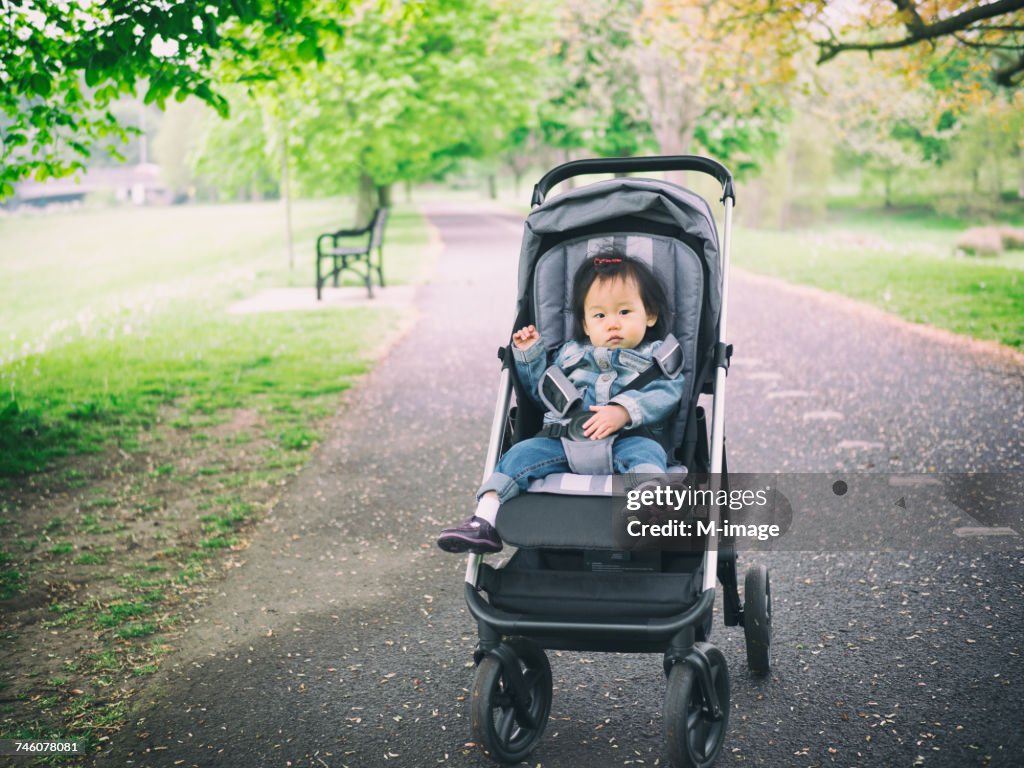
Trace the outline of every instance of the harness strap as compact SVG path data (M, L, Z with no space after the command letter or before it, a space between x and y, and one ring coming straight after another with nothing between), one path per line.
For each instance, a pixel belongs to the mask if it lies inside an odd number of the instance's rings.
M561 422L545 424L536 436L579 441L587 440L582 430L583 423L589 419L590 414L582 410L580 404L581 394L568 378L568 373L575 369L578 365L565 371L551 365L545 372L538 389L540 398L549 411L561 417ZM664 377L675 378L681 373L683 366L682 349L674 335L668 334L653 356L652 363L621 389L619 393L641 389L657 379ZM615 437L641 436L659 440L648 426L643 426L622 430Z
M632 381L621 389L618 393L641 389L659 378L667 378L674 379L681 373L683 365L683 356L681 347L674 335L669 334L654 354L652 363L646 368Z
M566 416L578 403L580 396L578 390L568 377L570 373L584 363L580 362L564 370L552 364L545 371L538 389L538 394L546 409L562 417ZM657 379L663 377L674 379L681 373L683 366L683 355L681 347L674 335L668 334L653 355L652 363L646 368L631 382L623 386L619 393L641 389Z
M564 422L562 423L551 423L545 424L536 436L540 437L576 439L581 439L573 437L575 430L571 430L571 423ZM626 429L616 433L616 437L620 437L641 436L656 439L652 431L646 426Z

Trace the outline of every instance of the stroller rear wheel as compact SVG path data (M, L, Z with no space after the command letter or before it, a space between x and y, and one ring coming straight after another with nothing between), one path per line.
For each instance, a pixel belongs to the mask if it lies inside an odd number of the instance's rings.
M748 666L752 673L764 675L770 671L771 622L771 595L768 571L764 565L753 565L747 572L744 584L744 601L743 620Z
M549 662L543 650L534 644L522 638L505 640L498 652L486 655L478 666L471 701L471 726L474 739L483 746L496 761L507 764L520 762L534 749L546 727L552 699L552 677ZM522 682L522 695L517 703L512 682L501 657L508 663L518 664Z
M668 750L671 763L679 768L705 768L713 764L723 745L729 717L730 683L725 657L719 649L708 643L696 643L694 647L702 652L707 659L712 683L722 712L716 720L697 678L697 672L691 663L683 662L675 664L670 671L665 697L664 716Z

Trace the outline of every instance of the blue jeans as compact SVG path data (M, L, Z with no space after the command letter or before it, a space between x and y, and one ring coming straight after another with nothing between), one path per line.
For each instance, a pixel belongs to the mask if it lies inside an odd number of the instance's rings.
M571 472L561 441L557 438L535 437L516 443L499 461L494 472L477 491L477 498L489 491L495 491L501 504L525 491L531 481L554 473ZM622 474L628 473L665 474L667 465L667 454L659 443L649 438L637 436L615 439L612 448L612 462L615 473Z

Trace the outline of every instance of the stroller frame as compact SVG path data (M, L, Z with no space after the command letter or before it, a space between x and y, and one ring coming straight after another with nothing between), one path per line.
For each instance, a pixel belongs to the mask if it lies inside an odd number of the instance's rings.
M506 612L480 597L482 555L471 554L467 557L464 592L467 605L478 626L479 641L473 657L478 667L473 693L472 724L474 735L500 763L519 762L533 750L543 731L551 704L551 673L542 648L627 652L664 652L663 667L670 681L665 704L667 736L671 760L679 766L709 766L721 750L728 718L728 674L721 651L705 641L714 604L716 578L722 582L725 625L757 625L746 629L749 665L756 672L767 672L770 637L770 594L763 566L748 572L745 591L758 621L746 622L738 594L735 555L730 542L710 535L705 541L699 597L681 613L664 617L590 620ZM710 490L727 489L724 428L725 382L732 348L726 343L732 216L735 199L732 176L727 168L713 159L696 156L583 159L557 166L542 177L534 189L531 208L539 207L556 184L579 175L644 173L663 171L694 171L713 176L721 185L724 216L720 253L721 299L713 364L712 415L708 468ZM513 387L508 357L502 367L483 474L484 480L490 476L509 437L509 412ZM715 504L707 512L717 528L721 512ZM699 710L700 732L690 732L696 706ZM497 724L491 715L498 708Z

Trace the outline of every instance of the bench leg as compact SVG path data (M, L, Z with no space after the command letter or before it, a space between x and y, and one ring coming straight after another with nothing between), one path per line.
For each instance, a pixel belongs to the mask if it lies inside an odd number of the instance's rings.
M379 280L379 284L382 288L385 287L385 283L383 273L383 250L381 246L378 250L378 262L376 267Z
M316 262L316 287L317 301L322 301L322 290L323 280L321 276L319 253Z

